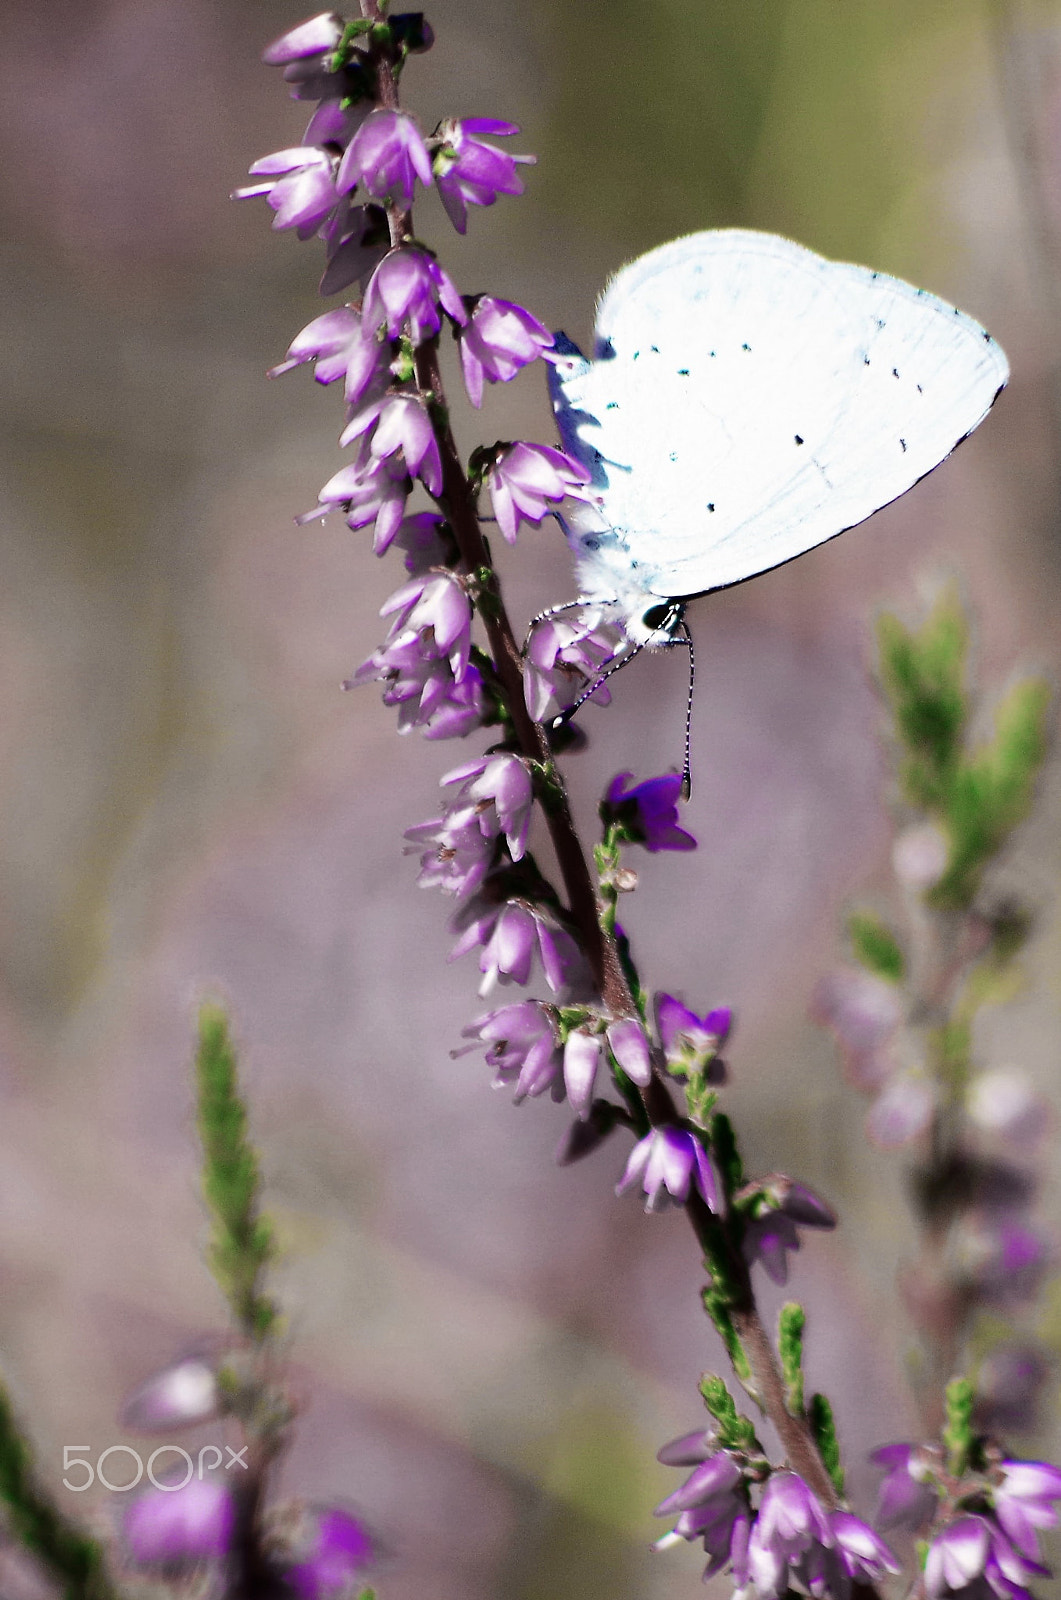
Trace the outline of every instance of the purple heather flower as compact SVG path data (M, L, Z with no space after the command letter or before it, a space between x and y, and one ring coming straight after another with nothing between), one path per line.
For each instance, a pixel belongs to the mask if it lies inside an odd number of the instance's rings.
M443 515L432 512L418 512L405 517L395 534L392 542L404 552L404 565L411 576L420 575L432 568L450 565L454 551L453 536Z
M642 1025L636 1017L628 1016L616 1020L608 1024L605 1034L609 1047L620 1067L630 1080L641 1087L647 1086L651 1080L652 1072L649 1041Z
M482 677L475 665L469 663L460 679L456 679L447 658L426 654L419 634L408 632L388 641L358 668L353 678L343 685L346 689L373 680L384 683L383 702L399 708L398 731L403 734L418 726L429 739L462 737L480 725L485 714L487 703Z
M1048 1108L1042 1096L1037 1093L1027 1075L1017 1068L1001 1068L979 1073L973 1080L967 1093L966 1106L970 1119L982 1133L1005 1142L1018 1151L1032 1151L1041 1141L1050 1123Z
M592 1104L595 1083L602 1056L603 1040L600 1034L579 1027L569 1034L563 1050L563 1068L564 1082L571 1106L580 1120L588 1120Z
M1005 1460L1000 1463L1002 1482L993 1488L992 1497L996 1516L1004 1531L1021 1555L1034 1561L1040 1557L1037 1529L1055 1527L1058 1522L1058 1513L1052 1502L1061 1499L1061 1470L1046 1462Z
M150 1377L128 1396L123 1405L120 1417L122 1426L131 1431L148 1433L190 1426L217 1417L222 1409L222 1398L214 1366L200 1356L190 1356L170 1365Z
M404 323L408 321L410 338L415 346L438 333L441 324L440 307L457 323L463 326L467 319L463 303L452 281L430 254L414 246L404 246L390 251L375 270L365 293L362 311L363 322L370 327L385 324L390 338L397 338L404 330Z
M516 304L487 295L479 297L460 336L460 350L466 390L473 405L479 407L482 401L484 378L492 383L509 381L525 366L554 344L554 336L528 311Z
M351 204L350 196L342 196L337 206L317 232L326 245L327 264L319 286L321 296L329 296L344 290L356 282L364 292L371 277L390 249L389 231L384 211L375 205L359 206Z
M1036 1576L1049 1576L1049 1569L1019 1553L992 1518L981 1515L965 1515L954 1520L931 1541L925 1563L924 1588L931 1600L940 1600L947 1595L964 1592L974 1586L976 1595L998 1596L1000 1600L1031 1600L1026 1584Z
M930 1125L937 1103L936 1087L920 1072L915 1070L898 1074L888 1082L866 1115L865 1124L867 1135L872 1142L885 1149L900 1148L921 1136Z
M848 1512L827 1512L805 1481L792 1471L773 1472L764 1489L757 1518L748 1544L747 1569L761 1600L779 1600L795 1577L816 1597L828 1594L835 1600L847 1600L853 1581L877 1581L886 1573L900 1570L890 1550L866 1524Z
M942 830L935 823L926 823L906 829L895 838L892 851L892 863L896 876L903 885L911 889L925 891L935 886L942 877L946 869L950 853L950 846Z
M654 1128L634 1146L616 1191L619 1196L640 1182L646 1201L646 1211L658 1211L671 1204L683 1205L687 1202L693 1183L709 1209L720 1214L724 1209L721 1187L708 1153L692 1133L680 1127L669 1125Z
M634 775L627 771L618 774L613 778L600 809L604 821L618 823L629 841L639 843L652 853L664 850L690 850L696 848L696 839L677 825L678 810L677 805L682 786L682 779L676 772L648 779L627 790L626 784Z
M717 1448L700 1464L682 1487L656 1507L655 1516L667 1516L679 1513L675 1528L656 1543L655 1549L664 1549L681 1539L690 1540L702 1539L710 1560L704 1573L705 1581L731 1562L743 1571L751 1520L741 1469L732 1456Z
M454 677L459 680L468 666L471 646L472 610L465 591L458 579L450 573L429 571L412 579L391 595L381 608L380 615L393 617L390 637L396 639L411 631L418 635L423 654L448 658Z
M373 1540L361 1521L347 1512L331 1507L316 1514L316 1523L308 1549L303 1552L299 1561L286 1569L284 1576L301 1600L336 1600L349 1593L353 1582L373 1566L375 1559Z
M432 181L431 160L415 119L403 111L379 108L370 112L354 135L344 154L339 167L336 186L340 192L349 191L359 184L377 200L394 202L407 210L412 204L417 177L426 188Z
M732 1028L732 1010L727 1007L715 1008L701 1018L675 997L661 992L656 997L656 1018L660 1039L669 1069L688 1074L709 1070L711 1081L724 1081L724 1070L717 1057Z
M334 183L336 158L318 147L303 146L279 151L257 160L249 169L251 177L264 177L267 181L235 190L231 198L239 199L263 196L276 214L272 226L278 230L297 228L303 237L309 237L333 210L339 199Z
M334 51L341 41L344 29L343 19L336 12L325 12L297 25L272 42L262 53L261 60L268 65L281 65L293 61Z
M715 1432L710 1429L696 1431L680 1436L664 1445L657 1453L657 1460L662 1464L672 1466L696 1465L707 1460L718 1452L719 1448L718 1440Z
M548 514L550 502L557 504L569 495L579 496L584 485L589 482L589 473L580 463L557 449L527 442L515 442L501 450L487 476L494 513L504 538L511 544L515 542L518 528L523 521L536 525Z
M340 378L345 378L345 397L348 404L354 405L384 389L390 378L388 350L377 339L364 337L360 317L351 306L343 306L324 313L302 329L290 346L284 361L268 371L268 377L277 377L311 360L315 362L314 376L317 382L327 386Z
M397 456L378 458L363 441L354 461L334 475L320 490L316 507L296 517L295 522L300 525L326 516L335 509L343 509L349 527L355 530L375 522L373 548L379 554L388 547L402 521L411 483L404 462Z
M463 805L471 807L484 836L491 838L504 833L513 862L523 858L533 806L533 786L526 762L519 756L503 752L462 765L441 778L442 785L462 784L454 803L454 809Z
M880 1486L877 1520L882 1527L904 1526L914 1533L929 1522L934 1514L939 1497L938 1476L943 1470L942 1454L938 1446L897 1443L881 1447L872 1453L871 1460L887 1469Z
M490 118L467 118L459 120L448 120L441 125L438 136L443 142L434 157L434 170L443 204L456 230L463 235L467 224L467 204L490 206L501 193L517 195L523 192L523 184L516 170L517 164L534 164L534 156L512 156L475 136L483 134L505 137L518 134L517 125Z
M223 1556L229 1547L234 1527L234 1506L230 1490L218 1480L192 1478L183 1487L147 1489L126 1507L123 1526L126 1543L134 1562L146 1566L186 1567Z
M371 103L363 100L351 105L339 95L322 98L311 116L304 133L302 141L304 145L334 145L344 149L348 144L371 110ZM301 94L297 98L307 97Z
M552 990L557 993L564 983L566 972L576 959L577 949L570 935L541 907L522 900L510 900L499 905L495 902L484 903L480 900L468 903L455 919L455 928L461 934L450 956L451 961L480 945L479 968L484 975L479 992L484 996L498 983L526 984L530 976L534 955L537 949L546 980Z
M373 401L354 416L340 436L340 445L345 446L355 439L363 437L373 458L381 461L401 454L409 474L420 477L430 494L438 496L442 488L442 471L438 444L427 412L419 396L412 394L392 394Z
M533 629L527 648L524 675L524 691L528 712L535 721L543 720L552 698L562 707L574 704L589 682L598 677L602 665L616 654L616 635L600 628L600 612L593 608L586 608L577 622L558 617L545 620ZM610 690L602 683L588 699L603 706L610 702Z
M830 1207L808 1187L779 1174L746 1187L735 1196L738 1201L746 1197L753 1199L747 1216L742 1247L749 1266L759 1260L774 1283L785 1284L788 1274L787 1252L799 1250L801 1243L796 1225L831 1230L836 1226L836 1218Z
M421 870L417 881L420 887L437 888L457 896L467 895L479 888L493 864L495 852L493 841L482 834L473 812L465 811L418 825L405 831L404 837L413 845L406 853L415 853L425 845L432 846L421 854Z
M515 1083L514 1099L517 1104L527 1097L535 1097L550 1089L557 1100L563 1097L562 1054L558 1042L552 1010L539 1001L529 1000L501 1007L487 1013L462 1030L462 1035L487 1044L486 1059L496 1070L494 1087L500 1088Z

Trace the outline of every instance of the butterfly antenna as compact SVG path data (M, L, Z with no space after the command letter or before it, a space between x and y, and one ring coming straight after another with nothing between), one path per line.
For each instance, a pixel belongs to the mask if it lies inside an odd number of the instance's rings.
M609 678L634 659L646 646L642 643L638 643L627 653L613 660L582 693L574 702L561 713L552 719L550 726L551 730L556 731L567 725L586 701L590 699Z
M685 750L681 794L687 802L691 794L691 732L695 675L695 654L692 636L684 617L681 622L681 637L675 642L682 642L687 645L689 653L689 670L685 740Z

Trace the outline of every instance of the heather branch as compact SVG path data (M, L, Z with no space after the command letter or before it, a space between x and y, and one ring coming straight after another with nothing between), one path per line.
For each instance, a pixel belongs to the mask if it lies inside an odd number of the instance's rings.
M523 755L550 776L538 794L554 846L573 921L608 1015L637 1017L640 1007L614 939L614 905L601 905L544 729L528 713L523 686L523 661L480 524L473 489L465 471L450 426L440 370L437 335L418 345L414 357L415 380L432 424L441 459L443 492L438 497L455 535L463 570L478 577L487 601L478 607L513 730ZM735 1372L774 1423L791 1465L829 1508L839 1504L836 1488L805 1418L791 1414L786 1403L786 1388L774 1346L758 1312L748 1266L725 1225L721 1224L695 1192L685 1207L715 1285L714 1312L710 1310L711 1290L705 1300L735 1364ZM639 1093L651 1126L663 1129L681 1121L657 1063L650 1082ZM399 108L394 64L386 49L376 47L377 103L387 111ZM405 246L415 237L410 212L390 202L387 211L392 247ZM359 0L364 19L378 25L386 21L378 0Z

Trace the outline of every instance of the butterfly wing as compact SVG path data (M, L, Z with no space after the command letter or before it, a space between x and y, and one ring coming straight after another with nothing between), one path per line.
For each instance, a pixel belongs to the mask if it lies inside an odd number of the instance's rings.
M572 538L586 592L670 599L732 584L787 561L865 519L929 473L983 419L1009 375L1004 353L977 323L925 291L862 267L831 262L783 238L736 229L695 234L649 253L617 274L599 306L594 361L560 360L553 396L564 442L593 472L598 514L579 517Z

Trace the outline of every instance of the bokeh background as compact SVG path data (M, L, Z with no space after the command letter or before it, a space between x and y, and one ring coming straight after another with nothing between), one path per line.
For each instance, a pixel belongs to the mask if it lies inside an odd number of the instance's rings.
M302 13L274 0L3 0L0 69L0 413L4 470L0 487L0 1360L56 1487L65 1443L99 1451L123 1439L114 1412L128 1387L223 1323L204 1267L188 1072L194 1006L205 991L231 1004L284 1258L279 1272L304 1416L284 1477L292 1492L357 1503L391 1546L387 1600L671 1596L697 1592L697 1552L650 1556L651 1507L675 1480L652 1459L661 1441L698 1424L697 1376L722 1358L697 1306L698 1263L680 1215L649 1218L611 1193L623 1159L618 1142L578 1168L553 1170L564 1108L507 1103L476 1056L448 1056L477 1003L473 964L446 965L448 905L417 889L400 830L436 812L438 775L474 750L399 739L372 688L343 696L338 684L381 638L377 608L400 574L340 524L296 530L291 521L338 466L339 405L303 372L271 385L263 373L316 310L317 247L270 233L265 207L226 200L256 156L299 141L304 117L257 55ZM701 675L695 722L694 858L648 858L627 919L649 982L739 1012L728 1095L753 1171L794 1171L830 1197L845 1225L803 1249L795 1288L810 1306L809 1375L832 1394L858 1509L872 1509L868 1448L914 1428L895 1268L914 1250L901 1158L872 1151L860 1133L865 1104L841 1082L831 1041L806 1019L815 981L836 962L838 918L851 894L881 891L890 841L878 706L868 678L873 614L885 602L913 615L940 578L955 578L975 612L977 670L996 684L1021 665L1058 672L1061 235L1061 8L1005 1L615 0L436 0L436 48L406 72L406 98L430 128L441 114L506 116L540 158L523 197L476 214L459 240L430 196L417 220L465 291L491 289L585 341L602 281L627 258L682 231L739 222L921 281L989 324L1012 358L1013 382L987 427L906 499L838 542L692 611ZM1040 911L1024 993L980 1029L981 1059L1022 1065L1057 1098L1059 778L1054 764L1005 871ZM618 681L613 709L586 716L590 747L567 763L582 814L618 768L646 776L680 759L685 664L661 655ZM539 371L488 397L482 422L456 404L461 440L553 436ZM559 532L526 533L505 577L520 617L574 592ZM107 1525L120 1497L57 1490L64 1504ZM36 1593L31 1577L9 1569L6 1593Z

